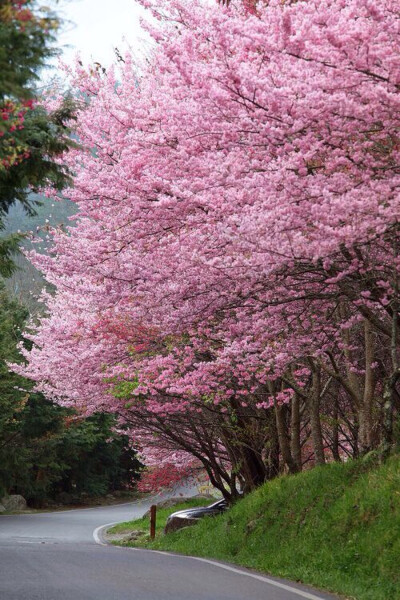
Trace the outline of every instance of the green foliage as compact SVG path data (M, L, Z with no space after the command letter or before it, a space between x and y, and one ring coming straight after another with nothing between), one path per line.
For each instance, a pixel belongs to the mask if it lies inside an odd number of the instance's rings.
M16 266L14 260L15 255L19 253L19 247L22 237L22 236L18 234L14 234L1 239L0 240L0 276L5 277L10 277L15 271L17 267ZM0 230L1 228L1 220L0 222Z
M0 492L4 491L7 484L7 478L6 473L11 471L15 467L14 458L9 455L7 445L19 435L18 430L19 417L26 403L27 395L22 389L24 379L9 371L6 361L17 361L19 357L17 345L21 338L21 330L27 316L26 310L10 298L5 290L4 285L0 281Z
M77 144L69 136L70 130L67 124L74 116L75 106L72 98L66 98L62 107L57 112L49 113L41 106L37 106L27 112L23 128L13 133L17 145L24 149L29 155L21 161L17 161L6 169L0 169L0 215L3 219L10 207L18 199L29 214L35 214L35 201L30 192L37 192L44 187L49 187L60 192L70 181L70 174L64 165L56 162L57 157L69 148Z
M29 399L21 415L20 426L20 440L23 441L24 467L17 467L9 484L13 492L23 494L32 506L41 506L50 501L65 503L78 503L88 497L101 496L114 490L130 487L139 476L141 466L134 451L130 446L128 437L114 431L115 419L112 415L98 413L84 419L78 418L73 411L55 405L39 394L32 394ZM22 450L18 444L18 451Z
M24 17L18 10L17 3L12 0L2 0L0 7L0 101L7 97L22 98L30 98L32 94L32 88L38 77L38 71L45 66L47 60L56 54L52 44L58 24L56 16L49 11L38 10L37 4L32 0L25 2L25 10Z
M41 506L51 501L78 502L87 497L102 495L111 491L131 487L139 476L141 466L129 442L128 436L116 429L116 419L113 415L97 413L87 418L78 417L73 410L61 407L44 398L42 394L32 392L30 382L9 370L7 363L21 360L17 346L22 340L22 332L27 316L27 310L8 295L3 284L0 283L0 496L5 493L20 493L34 506Z
M34 505L40 505L51 497L53 484L59 481L68 465L62 460L62 444L65 414L65 410L52 404L39 394L29 393L23 410L15 417L15 435L6 443L5 448L6 459L3 464L5 468L2 474L3 484L8 493L20 493Z
M111 415L97 413L85 419L79 418L70 410L57 406L39 394L30 393L22 409L14 415L13 428L8 430L8 436L3 442L3 451L0 455L2 467L0 474L0 483L3 492L23 494L31 506L40 507L50 502L69 503L78 503L89 497L97 497L116 490L132 488L134 483L139 477L141 466L127 436L114 431L115 418Z
M0 229L2 229L4 218L17 199L29 214L35 214L35 204L31 192L37 192L45 186L60 192L70 181L70 174L65 166L56 159L75 144L71 138L69 125L74 118L75 104L72 98L66 97L59 109L50 113L37 102L35 85L40 72L50 57L58 53L52 46L59 23L53 12L37 4L36 0L26 0L22 3L15 0L0 1ZM13 272L12 255L16 251L15 237L0 241L0 275L8 276Z
M70 422L69 427L64 431L61 459L69 466L57 486L58 492L66 492L72 495L75 500L85 496L99 496L111 491L119 489L132 484L138 479L141 466L134 451L130 446L128 436L115 431L116 419L112 414L97 413L85 419Z
M399 567L400 545L400 456L393 456L382 466L371 456L366 460L350 461L345 464L336 463L291 476L285 476L269 482L237 503L224 515L201 520L198 525L166 536L156 538L155 542L141 541L129 544L225 560L280 576L310 584L360 600L392 600L400 597L400 572ZM131 525L137 529L137 522Z
M119 381L112 387L110 391L114 397L122 399L127 399L131 397L134 390L138 387L139 383L138 379L136 376L133 381Z

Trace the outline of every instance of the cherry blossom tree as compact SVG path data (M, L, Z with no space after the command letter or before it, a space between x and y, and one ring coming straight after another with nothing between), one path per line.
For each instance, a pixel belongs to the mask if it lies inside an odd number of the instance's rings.
M256 7L232 1L216 8L203 0L142 0L157 22L146 26L156 43L150 58L138 65L128 53L122 64L105 74L86 70L78 63L70 77L82 100L76 131L82 145L66 156L68 167L77 174L68 195L80 208L75 228L53 232L53 255L31 254L32 260L58 289L55 297L45 296L49 314L31 336L34 343L24 372L37 381L38 387L67 404L78 404L84 411L110 409L132 424L132 434L143 443L143 453L158 451L202 462L217 485L233 497L238 480L246 491L284 469L295 472L311 461L318 464L379 447L387 455L393 443L393 417L399 412L398 393L399 142L400 12L395 0L343 0L257 3Z

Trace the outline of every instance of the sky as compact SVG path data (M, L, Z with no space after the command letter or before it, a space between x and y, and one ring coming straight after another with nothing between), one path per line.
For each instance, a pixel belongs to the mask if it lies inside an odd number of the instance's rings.
M63 33L58 36L58 44L63 50L63 60L68 63L73 62L75 54L79 52L84 63L99 62L104 66L109 66L114 59L114 48L118 47L121 53L130 45L134 52L139 54L145 44L146 34L140 29L139 18L145 15L144 9L133 0L63 0L55 10L64 21Z

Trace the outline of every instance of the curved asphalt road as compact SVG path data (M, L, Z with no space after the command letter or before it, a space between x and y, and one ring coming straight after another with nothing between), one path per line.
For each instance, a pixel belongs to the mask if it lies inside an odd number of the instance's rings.
M5 516L0 516L0 600L302 600L328 600L334 597L286 581L265 577L253 572L222 563L162 553L102 545L101 527L106 524L138 518L145 512L153 501L146 501L103 507L58 512ZM196 490L186 489L186 495L194 494Z

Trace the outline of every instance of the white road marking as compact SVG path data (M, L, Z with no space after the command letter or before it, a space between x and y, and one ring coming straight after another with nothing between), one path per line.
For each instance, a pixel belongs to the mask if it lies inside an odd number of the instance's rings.
M106 529L104 528L110 527L121 522L122 521L116 521L118 522L114 522L99 526L93 532L93 536L95 543L104 546L110 545L106 543L101 539L100 534L101 530Z
M199 557L190 556L167 552L130 547L126 549L141 552L148 552L160 554L166 556L174 556L178 558L186 558L209 564L214 566L234 573L252 578L276 587L285 590L309 600L324 600L322 596L318 596L314 594L271 579L265 576L241 570L235 567L223 564L212 560ZM93 531L93 536L96 543L103 546L109 546L110 544L103 542L99 536L101 530L116 524L115 522L98 527Z
M321 596L316 596L316 595L273 580L269 578L264 576L251 573L226 565L207 559L202 558L198 557L194 557L190 556L193 560L195 560L213 565L222 569L236 573L242 575L253 578L273 586L286 590L290 592L298 595L309 600L323 600Z

